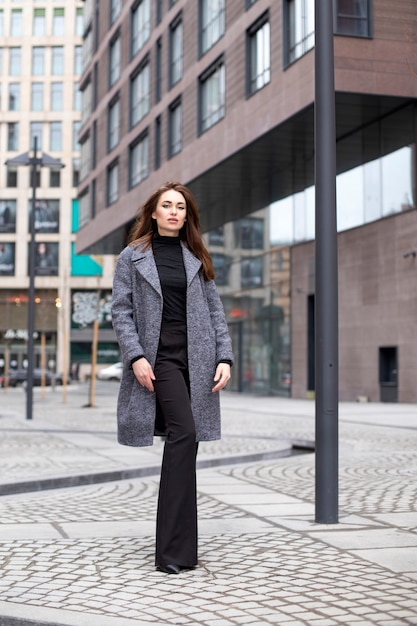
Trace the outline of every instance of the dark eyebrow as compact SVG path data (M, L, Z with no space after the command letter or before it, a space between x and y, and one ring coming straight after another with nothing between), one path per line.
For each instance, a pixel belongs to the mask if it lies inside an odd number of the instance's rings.
M187 206L186 205L186 203L182 201L178 202L177 205ZM173 204L173 202L169 200L164 200L163 203L166 203Z

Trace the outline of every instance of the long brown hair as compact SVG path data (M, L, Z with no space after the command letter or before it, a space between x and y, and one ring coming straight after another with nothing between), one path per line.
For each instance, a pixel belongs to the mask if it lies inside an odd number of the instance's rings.
M174 190L180 193L184 196L186 203L186 221L179 233L180 238L191 252L202 262L202 272L205 280L214 279L215 275L212 259L203 241L200 231L200 221L197 204L190 190L185 186L178 182L166 182L153 192L152 194L138 210L135 221L129 236L129 244L139 245L143 244L145 250L151 245L153 237L157 232L157 227L156 220L152 219L152 214L156 209L160 196L167 191Z

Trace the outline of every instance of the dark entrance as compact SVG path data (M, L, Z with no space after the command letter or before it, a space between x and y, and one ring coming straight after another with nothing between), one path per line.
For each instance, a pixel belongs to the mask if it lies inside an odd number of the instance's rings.
M396 346L391 346L389 347L379 347L379 372L380 394L380 400L383 402L398 402L398 360L397 353L398 351Z

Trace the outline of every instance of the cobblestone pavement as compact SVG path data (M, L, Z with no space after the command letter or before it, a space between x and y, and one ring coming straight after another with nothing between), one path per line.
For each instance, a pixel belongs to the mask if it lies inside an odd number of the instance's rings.
M308 447L314 438L314 402L223 394L223 440L200 445L198 480L199 535L199 567L172 577L154 570L154 532L158 476L163 443L141 450L122 447L115 442L115 385L97 385L97 407L83 407L89 389L82 385L69 389L67 401L62 403L58 389L41 400L39 389L35 392L34 420L24 420L24 392L12 389L0 397L0 488L3 494L0 499L0 625L111 626L176 624L194 626L226 626L275 624L319 626L376 624L382 626L417 625L417 412L412 405L342 404L340 410L339 524L315 524L314 453L294 454L293 441ZM114 480L114 476L131 472L124 480Z

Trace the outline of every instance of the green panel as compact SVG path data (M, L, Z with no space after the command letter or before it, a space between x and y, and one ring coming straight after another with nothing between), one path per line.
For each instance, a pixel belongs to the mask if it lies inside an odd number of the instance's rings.
M78 231L79 227L79 203L78 199L73 199L72 202L72 233L74 233Z
M75 253L75 245L73 242L71 245L71 276L102 276L103 271L101 266L99 262L95 260L92 256L86 255L79 255Z

